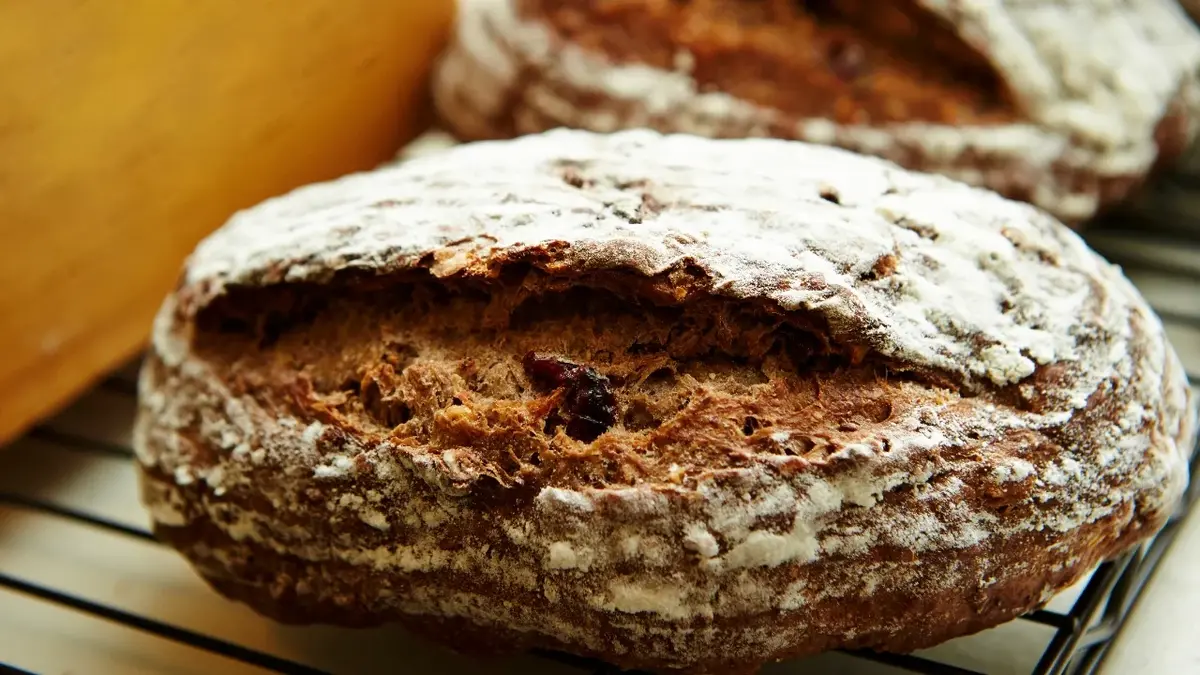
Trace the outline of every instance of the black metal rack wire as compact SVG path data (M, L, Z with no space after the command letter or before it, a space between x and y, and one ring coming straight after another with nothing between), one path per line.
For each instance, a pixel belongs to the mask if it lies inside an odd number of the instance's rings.
M1089 675L1096 673L1145 585L1178 532L1181 522L1200 495L1200 452L1194 452L1191 467L1192 485L1179 508L1157 537L1125 555L1099 566L1068 611L1036 610L1019 619L1050 627L1054 632L1031 675ZM80 597L72 593L0 572L0 589L5 589L149 634L270 671L291 675L322 675L326 671L222 639ZM146 542L157 542L150 532L74 508L15 493L0 493L0 507L32 511ZM1172 217L1147 220L1135 210L1097 230L1099 239L1136 231L1138 236L1174 237L1183 246L1200 246L1200 230L1179 232L1179 224L1200 222L1196 217L1176 209ZM1159 307L1164 323L1200 329L1200 269L1138 259L1137 254L1122 257L1119 244L1112 250L1097 249L1129 267L1151 265L1155 271L1179 277L1179 282L1196 288L1197 301L1191 312ZM917 655L852 652L852 656L927 675L989 675ZM127 459L133 456L130 448L38 426L29 435L81 452ZM563 654L545 653L539 655L600 675L620 672L605 664ZM128 378L112 377L98 385L105 390L129 397L136 396L134 383ZM1200 188L1200 180L1183 177L1167 188ZM4 663L0 654L0 673L29 674L24 670ZM1194 371L1188 376L1191 386L1200 388L1200 377Z

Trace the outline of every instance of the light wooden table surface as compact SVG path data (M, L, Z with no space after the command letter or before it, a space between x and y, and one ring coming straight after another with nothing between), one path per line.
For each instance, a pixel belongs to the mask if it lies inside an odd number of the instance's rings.
M305 0L301 2L240 2L236 0L120 0L112 3L66 0L0 1L0 294L0 442L82 392L94 379L140 351L151 316L177 278L184 257L200 239L239 209L300 185L371 167L385 160L424 126L425 79L448 31L454 0Z

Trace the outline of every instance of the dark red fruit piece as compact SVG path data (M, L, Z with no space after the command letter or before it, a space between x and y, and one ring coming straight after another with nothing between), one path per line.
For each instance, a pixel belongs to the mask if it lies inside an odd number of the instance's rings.
M579 367L551 357L540 356L533 352L529 352L524 357L522 362L525 373L534 383L544 388L554 389L566 385L568 376L568 370Z
M545 389L565 389L559 414L566 419L565 430L568 436L586 442L591 442L615 424L617 411L616 399L608 379L590 367L582 366L551 357L540 356L530 351L523 359L524 372L534 384Z

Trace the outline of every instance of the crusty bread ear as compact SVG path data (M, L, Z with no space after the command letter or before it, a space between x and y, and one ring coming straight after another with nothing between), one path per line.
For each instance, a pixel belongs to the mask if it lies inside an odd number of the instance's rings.
M1134 191L1162 155L1171 161L1194 138L1200 94L1195 74L1200 64L1200 34L1173 0L1137 0L1127 3L1068 3L1057 0L979 4L967 12L955 4L915 0L902 3L831 0L813 12L812 3L703 0L695 2L571 3L548 0L466 0L460 9L456 35L434 78L435 99L444 122L463 138L500 138L564 126L606 132L634 126L720 137L774 136L835 145L893 160L909 168L940 173L1034 204L1070 223L1083 222Z

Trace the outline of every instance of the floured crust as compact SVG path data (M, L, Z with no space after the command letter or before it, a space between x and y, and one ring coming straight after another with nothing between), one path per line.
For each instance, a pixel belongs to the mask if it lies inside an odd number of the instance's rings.
M284 621L472 626L463 648L489 635L512 648L549 647L593 655L630 667L724 671L844 645L906 651L996 624L1036 606L1103 560L1157 531L1181 494L1195 419L1181 367L1153 314L1127 281L1065 229L1032 208L948 181L830 148L768 140L714 141L640 131L604 136L562 131L506 142L465 145L389 169L302 189L244 212L199 246L156 322L153 353L143 374L135 444L143 470L143 494L160 534L180 548L218 589ZM700 451L638 475L533 470L503 473L472 417L473 391L424 413L464 432L459 442L415 443L397 429L365 429L332 415L285 374L317 359L287 340L336 356L351 343L320 337L326 314L278 340L273 364L231 368L209 319L232 299L254 297L267 317L270 298L317 288L350 299L412 277L449 288L503 289L521 283L517 269L561 288L602 287L647 307L725 306L794 315L850 360L833 372L781 374L783 384L837 380L862 371L863 389L885 386L893 405L853 439L818 414L750 434L721 461ZM645 439L707 438L689 427L603 434L593 442L524 435L561 463L640 449ZM819 454L794 443L821 433L832 440ZM724 394L700 381L690 407ZM881 381L865 375L868 363L894 374Z
M1080 222L1129 193L1155 165L1174 161L1194 137L1198 93L1195 74L1200 62L1200 35L1173 0L1092 3L939 1L919 0L919 4L948 23L995 68L1014 97L1020 119L1012 124L948 125L925 122L893 123L881 126L839 123L829 118L800 118L717 91L699 88L691 72L692 54L680 51L672 70L631 63L620 55L590 51L560 38L552 27L535 16L517 15L516 0L469 0L461 5L456 37L440 65L434 85L438 109L453 131L468 139L505 137L563 126L603 131L639 127L720 137L775 136L839 146L893 160L911 168L940 173L1039 205L1067 222Z

